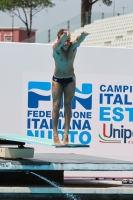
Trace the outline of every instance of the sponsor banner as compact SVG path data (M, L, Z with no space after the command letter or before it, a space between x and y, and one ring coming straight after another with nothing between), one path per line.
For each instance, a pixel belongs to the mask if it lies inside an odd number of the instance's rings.
M129 77L125 79L125 77L120 76L114 77L116 76L108 76L108 80L104 81L104 83L100 83L98 86L99 90L99 123L102 129L98 134L100 143L109 144L133 144L133 130L132 126L133 122L133 89L132 80L131 82L132 77Z
M43 139L44 138L53 139L52 120L52 90L51 92L52 86L52 75L44 73L28 73L23 76L23 94L24 98L23 107L23 132L28 136L38 137ZM76 88L75 95L72 102L72 112L70 128L69 134L70 142L74 143L85 144L90 144L92 139L91 132L92 110L92 89L93 91L92 84L89 82L88 77L85 81L84 76L80 76L80 80L77 84ZM64 127L64 96L62 96L59 115L58 130L59 135L61 140L63 139L65 125Z
M103 75L94 75L76 74L76 88L75 95L72 102L72 115L70 129L69 134L70 142L90 145L90 152L99 150L105 152L114 151L113 147L117 148L119 144L119 149L123 150L123 145L130 149L133 143L133 92L132 77L130 76L125 78L125 76ZM23 133L28 136L43 138L47 138L52 139L52 95L51 91L52 85L52 74L40 73L34 73L23 73L23 108L22 106L23 113ZM60 139L63 139L64 127L64 97L62 97L58 127L58 132L60 136Z

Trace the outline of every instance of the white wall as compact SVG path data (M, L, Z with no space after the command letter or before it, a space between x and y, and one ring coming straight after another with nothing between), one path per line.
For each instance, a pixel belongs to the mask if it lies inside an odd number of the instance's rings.
M0 75L0 132L6 133L10 133L21 134L23 129L22 117L23 91L23 75L32 73L37 74L41 72L42 74L46 73L50 73L52 78L54 67L54 61L52 57L52 45L36 44L4 43L0 43L0 54L1 58ZM120 82L125 81L126 83L126 78L129 84L132 85L132 81L133 70L132 57L133 53L133 49L119 48L112 48L90 47L79 47L76 57L74 65L75 69L75 74L80 78L80 74L86 74L93 81L93 76L96 77L102 78L101 82L104 82L104 76L107 81L107 76L105 75L110 75L112 80L115 74L115 82L117 79L117 75L124 75L119 78ZM49 147L45 148L42 146L34 145L30 145L35 147L36 152L60 152L60 149L54 149ZM77 149L68 149L63 152L73 152L86 154L97 155L98 150L97 148L95 152L88 149L88 153L83 149L82 151ZM105 152L104 147L101 150L101 156ZM112 145L108 147L112 149ZM80 81L78 77L77 82ZM129 151L131 150L131 145ZM130 152L125 152L128 154ZM92 146L94 145L92 142ZM109 153L111 154L111 150ZM94 111L93 114L94 117Z

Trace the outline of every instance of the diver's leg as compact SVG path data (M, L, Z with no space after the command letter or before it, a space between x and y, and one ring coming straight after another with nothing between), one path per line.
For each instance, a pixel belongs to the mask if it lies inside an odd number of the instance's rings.
M74 96L75 92L75 79L74 81L70 83L66 86L64 88L64 109L65 123L64 138L63 145L67 145L69 143L69 139L68 135L70 126L71 114L71 108L72 100Z
M52 93L53 103L52 116L53 130L53 134L54 144L57 146L61 145L61 142L60 142L57 130L58 125L59 113L61 100L63 91L63 87L60 83L53 81L52 82Z

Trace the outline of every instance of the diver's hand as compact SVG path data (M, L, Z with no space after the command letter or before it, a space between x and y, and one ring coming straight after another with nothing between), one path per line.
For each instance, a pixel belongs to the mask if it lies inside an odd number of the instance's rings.
M85 31L84 30L81 34L81 35L86 37L87 35L88 37L89 33Z
M63 33L64 33L68 36L67 37L71 34L70 33L68 30L64 30Z

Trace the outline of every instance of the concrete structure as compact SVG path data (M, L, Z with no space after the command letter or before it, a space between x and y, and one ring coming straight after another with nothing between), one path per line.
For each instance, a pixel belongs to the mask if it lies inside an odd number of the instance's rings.
M94 21L94 23L87 25L86 25L83 27L74 31L71 35L71 39L74 40L81 32L86 31L90 33L90 34L84 41L81 45L98 46L107 46L111 47L112 46L123 47L132 48L133 46L133 13L129 14L114 17L103 19L102 19Z
M58 199L64 200L68 198L70 199L77 200L79 199L77 195L79 195L85 200L90 199L94 200L98 199L100 200L105 199L121 199L126 200L132 199L133 191L133 187L131 184L123 185L120 180L118 181L105 181L89 180L81 179L83 180L65 179L64 176L64 171L100 171L133 171L133 162L122 161L114 159L109 159L100 157L90 156L75 154L68 154L56 153L54 154L47 153L43 154L35 154L34 158L28 159L0 159L0 174L1 178L0 185L0 199L17 199L19 196L19 199ZM117 198L113 198L113 197L117 195Z
M0 27L0 42L27 42L27 32L26 28L18 27L13 27L15 28L9 27ZM35 39L36 29L32 29L31 34L31 42L34 43L35 41Z

